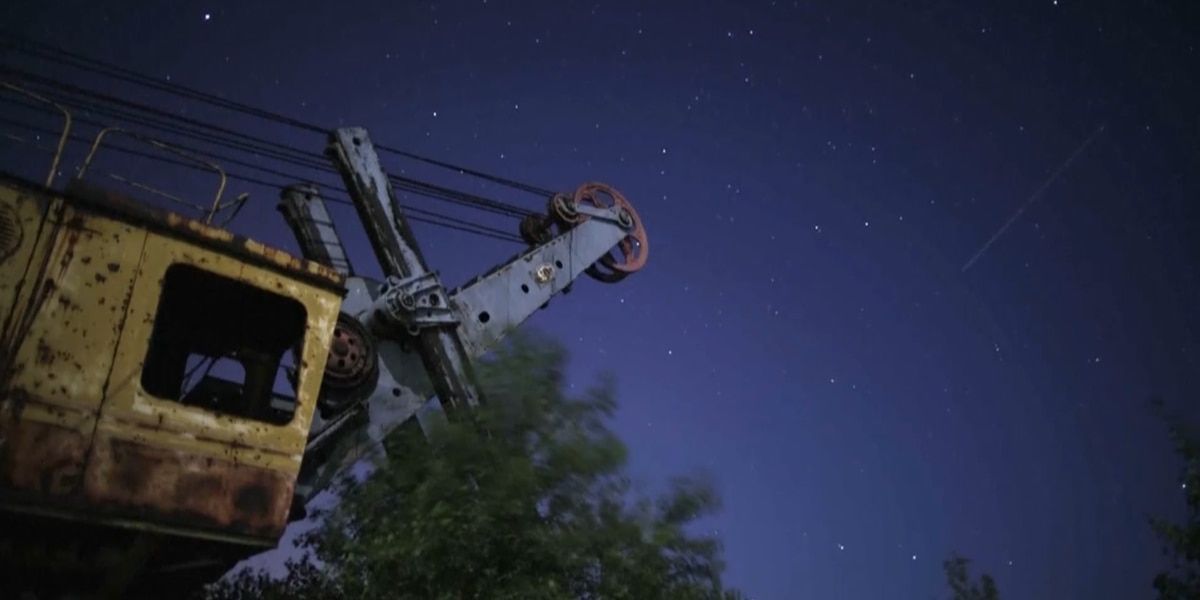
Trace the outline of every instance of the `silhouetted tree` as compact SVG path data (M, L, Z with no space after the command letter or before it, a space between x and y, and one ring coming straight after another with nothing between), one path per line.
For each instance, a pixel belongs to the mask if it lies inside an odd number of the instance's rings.
M1180 486L1185 499L1187 514L1183 523L1172 523L1160 518L1151 518L1151 525L1164 544L1164 552L1172 559L1170 568L1154 577L1153 584L1158 600L1193 600L1200 597L1200 439L1179 417L1167 414L1161 401L1154 401L1155 412L1166 422L1171 439L1184 463Z
M711 486L698 479L676 479L667 494L657 499L631 499L629 481L625 474L626 448L606 425L615 408L613 383L609 377L577 398L568 397L563 388L564 350L554 343L520 336L477 369L489 401L474 420L449 423L426 439L418 431L392 437L387 454L393 458L362 482L345 484L338 506L323 515L323 524L300 543L316 557L291 563L288 577L277 581L261 573L246 572L211 589L210 598L410 598L631 599L656 598L688 600L741 598L721 584L721 547L717 538L688 532L694 520L717 509L718 497Z
M992 577L986 573L981 575L978 583L972 581L969 572L969 560L957 554L952 554L950 558L943 562L943 566L947 581L952 593L951 600L999 600L998 590Z

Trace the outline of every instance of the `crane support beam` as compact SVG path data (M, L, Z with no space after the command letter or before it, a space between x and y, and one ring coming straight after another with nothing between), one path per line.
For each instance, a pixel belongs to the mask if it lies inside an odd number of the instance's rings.
M450 293L451 303L459 314L461 337L471 356L478 357L490 350L504 337L519 326L556 294L567 290L568 286L629 233L622 227L616 209L583 208L593 217L542 245L536 246Z
M297 238L303 258L331 267L347 277L355 275L353 269L318 187L313 184L303 183L289 186L282 190L278 209Z
M394 189L382 168L373 145L364 128L340 128L331 133L329 151L340 172L385 275L391 280L407 281L431 274L400 208ZM464 408L477 405L481 397L473 378L469 356L452 322L419 328L416 332L417 347L437 397L449 413L461 412ZM434 292L429 301L445 303L444 295ZM377 332L384 338L395 337L388 332ZM401 330L394 335L404 335L409 332Z

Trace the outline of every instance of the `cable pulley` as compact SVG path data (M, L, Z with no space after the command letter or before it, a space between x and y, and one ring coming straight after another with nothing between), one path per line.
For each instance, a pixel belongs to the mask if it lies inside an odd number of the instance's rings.
M577 209L581 205L604 209L616 208L620 226L629 232L612 250L585 270L590 277L605 283L615 283L643 268L647 261L649 248L647 235L639 215L630 202L618 191L610 185L598 182L590 182L580 185L573 194L557 193L549 198L546 215L534 214L526 216L521 222L519 229L521 237L528 245L535 246L548 242L552 238L554 227L561 233L579 225L591 218Z

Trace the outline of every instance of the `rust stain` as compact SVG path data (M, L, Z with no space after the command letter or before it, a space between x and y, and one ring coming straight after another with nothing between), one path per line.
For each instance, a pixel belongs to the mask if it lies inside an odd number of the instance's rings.
M51 346L46 343L44 339L39 339L36 348L36 360L39 365L50 366L55 362L56 354Z
M74 429L35 421L23 420L14 415L6 415L0 422L0 439L6 439L5 444L0 445L0 489L4 488L58 497L70 495L78 491L82 478L89 437ZM6 401L24 404L32 400L32 395L13 389Z
M320 351L333 327L332 315L344 280L336 271L228 232L180 217L89 199L69 191L47 217L48 239L27 282L34 311L18 316L20 327L4 329L5 340L19 340L20 357L1 360L0 385L0 494L20 492L33 501L61 504L83 516L120 516L151 525L175 525L197 532L205 530L275 541L283 531L292 502L297 456L303 445L304 427L248 427L234 435L198 426L196 422L158 414L157 422L133 423L124 418L127 386L109 385L109 378L142 373L137 341L149 336L154 319L156 295L134 296L134 289L156 289L152 282L180 248L219 271L253 272L253 282L265 289L282 285L309 308L308 329L328 323L312 347L306 344L301 368L325 358ZM315 396L321 378L304 377L305 397ZM150 240L162 240L171 252L150 252ZM144 246L129 244L134 232L142 236ZM118 352L118 343L135 343L126 351ZM122 234L103 235L120 226ZM120 359L120 371L111 362Z
M204 528L218 528L248 535L274 538L282 533L290 507L294 481L281 472L111 437L98 433L93 454L86 475L85 491L89 501L107 510L136 513L143 519Z
M65 295L60 293L57 298L57 302L61 306L63 310L80 311L82 310L80 306Z
M171 234L175 238L199 242L203 245L217 248L229 255L255 261L306 278L313 283L339 291L344 285L344 278L338 271L320 264L292 256L282 251L238 235L227 230L211 226L176 213L144 205L127 196L74 179L68 187L68 199L78 202L86 208L116 215L120 220L129 224ZM119 239L118 234L114 233L114 239Z

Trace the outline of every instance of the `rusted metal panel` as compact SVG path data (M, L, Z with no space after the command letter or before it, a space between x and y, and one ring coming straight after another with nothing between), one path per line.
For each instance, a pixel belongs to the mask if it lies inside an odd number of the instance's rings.
M282 468L295 461L291 456L289 438L298 436L297 432L278 433L279 428L264 422L253 421L180 404L172 398L157 398L144 390L141 383L141 373L149 346L162 289L162 283L168 268L174 264L187 264L230 279L241 280L244 263L199 246L179 241L157 234L150 234L138 282L133 293L124 337L117 351L112 374L107 388L103 419L131 427L136 426L177 434L163 441L181 450ZM214 311L234 311L237 307L213 306ZM306 425L299 414L292 424ZM266 452L269 456L255 460Z
M294 474L205 456L181 449L123 439L123 435L136 434L136 428L121 428L120 433L103 428L97 432L86 476L86 499L103 513L136 513L167 525L175 525L235 532L258 537L274 538L281 534L286 524L294 485Z
M68 207L64 212L48 215L46 229L56 232L44 268L32 269L26 282L37 290L23 309L23 320L27 325L15 332L15 346L6 384L57 405L97 408L123 322L145 238L145 232L120 222L79 212Z
M4 221L4 240L0 240L0 381L15 348L16 333L24 324L25 308L35 286L26 281L26 273L31 267L43 265L51 236L44 226L44 217L54 204L61 208L61 203L53 203L49 196L24 193L21 189L0 185L0 220Z
M66 497L78 492L95 421L94 413L75 411L28 396L24 390L10 390L0 414L0 491L16 491L48 497Z
M256 536L278 534L284 526L320 386L329 345L340 304L340 295L300 280L220 254L207 247L151 232L147 239L121 342L117 351L85 480L87 499L114 508L137 507L148 520L179 525L226 528L234 533ZM149 346L165 274L173 264L185 264L299 301L308 314L299 361L297 410L291 422L280 425L238 417L153 396L141 385L141 372ZM145 470L147 479L121 478L119 473ZM213 311L238 311L238 306L212 306ZM192 490L186 497L173 493L180 485Z
M106 392L104 418L184 434L171 442L207 455L225 457L266 467L293 470L298 465L308 430L339 305L337 295L211 251L203 247L151 233L147 240L139 279L133 291L129 314ZM169 399L157 398L145 391L141 384L141 371L149 345L161 292L161 281L172 264L186 264L294 299L303 305L307 314L307 323L299 366L300 400L294 419L285 425L275 425L182 405ZM237 306L214 306L213 311L237 311Z
M120 333L145 233L120 222L76 212L72 207L51 202L52 209L39 226L46 250L27 256L29 266L22 279L29 292L17 300L6 338L7 358L0 387L0 492L32 492L55 497L69 497L79 490L104 385Z
M221 228L208 225L172 212L143 204L113 191L93 186L75 179L68 188L67 198L84 206L88 209L107 213L127 222L180 239L199 244L249 263L279 271L288 276L302 279L308 283L333 291L343 292L344 277L333 268L300 258Z
M0 501L13 508L45 506L94 521L228 538L268 540L279 534L285 524L340 304L341 277L331 270L201 224L167 214L153 222L132 217L130 212L50 196L49 192L10 186L0 179L0 200L25 195L38 198L22 219L43 231L45 250L40 257L27 250L24 261L31 264L26 290L18 300L20 328L11 328L13 350L0 357L8 367L0 376ZM296 300L307 314L298 364L297 410L291 422L276 426L152 396L141 387L141 375L167 268L180 262ZM238 306L212 306L212 310L238 311Z

